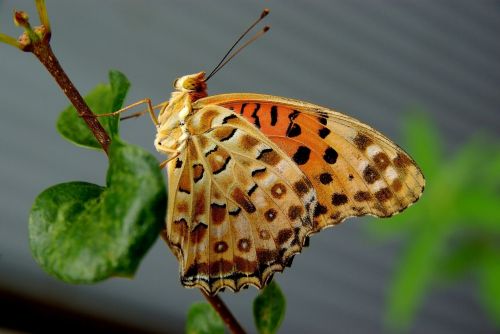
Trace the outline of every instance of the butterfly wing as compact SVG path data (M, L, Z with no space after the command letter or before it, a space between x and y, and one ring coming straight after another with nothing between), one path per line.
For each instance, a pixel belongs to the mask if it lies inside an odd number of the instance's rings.
M278 146L244 118L235 114L229 109L214 105L208 105L195 112L187 123L191 136L185 149L179 157L168 164L168 171L170 187L166 239L180 263L181 282L186 286L199 287L211 295L225 286L237 291L242 287L251 284L259 288L265 285L275 271L281 271L301 249L306 237L313 231L313 213L317 206L315 190L300 168Z
M222 94L201 99L195 102L193 108L200 108L206 105L218 105L232 110L236 114L242 116L264 135L271 140L297 164L316 190L318 203L315 209L313 232L338 223L351 216L374 215L380 217L388 217L400 212L413 203L421 196L425 183L422 173L411 157L393 142L374 129L353 118L326 108L301 101L273 96L257 94Z

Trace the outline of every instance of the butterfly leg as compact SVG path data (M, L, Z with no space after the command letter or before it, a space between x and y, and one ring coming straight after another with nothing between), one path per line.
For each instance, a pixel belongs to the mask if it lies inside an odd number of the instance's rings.
M168 105L168 101L157 105L153 106L151 101L148 97L147 99L140 100L114 112L110 113L96 115L96 117L110 116L114 116L129 110L137 106L145 103L147 105L147 109L130 115L125 117L121 118L121 120L128 119L141 116L148 111L154 124L158 125L159 123L155 114L154 113L154 109L161 109L160 113L165 110Z
M180 155L180 152L176 151L177 150L172 150L173 155L169 157L169 158L159 164L160 168L162 169L172 160L176 158Z

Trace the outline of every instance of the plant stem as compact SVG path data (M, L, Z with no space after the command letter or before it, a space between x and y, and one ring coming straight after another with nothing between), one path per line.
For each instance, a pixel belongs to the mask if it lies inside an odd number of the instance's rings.
M204 296L212 306L217 312L230 330L234 334L246 334L245 330L244 330L230 311L222 300L218 295L213 296L207 295L202 289L201 291Z
M46 68L56 81L64 93L68 98L75 108L76 110L86 123L96 139L107 154L111 139L88 106L61 66L53 52L48 41L43 41L40 43L34 43L31 51Z

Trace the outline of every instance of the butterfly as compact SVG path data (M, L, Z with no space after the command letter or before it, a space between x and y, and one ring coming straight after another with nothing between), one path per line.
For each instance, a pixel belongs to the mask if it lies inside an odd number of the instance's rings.
M376 130L351 117L324 107L295 99L252 93L238 93L207 96L207 82L208 78L201 72L181 77L174 82L174 90L168 103L163 104L157 118L148 99L149 111L157 128L155 146L158 151L168 155L168 159L161 165L167 168L169 186L166 225L162 235L179 261L181 282L184 286L201 288L206 294L213 295L225 288L237 291L250 285L262 289L272 278L273 274L291 265L293 257L302 250L310 235L340 223L348 217L370 215L381 217L389 217L400 212L418 200L424 189L425 181L421 171L412 158L393 142Z

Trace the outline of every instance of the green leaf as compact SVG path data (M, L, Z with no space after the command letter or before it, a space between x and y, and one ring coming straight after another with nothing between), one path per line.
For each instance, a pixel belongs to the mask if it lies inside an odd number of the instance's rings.
M461 242L457 246L450 250L443 256L437 269L444 279L456 279L463 276L468 273L478 269L481 264L478 260L484 256L484 248L480 240L466 240L465 242Z
M389 301L389 307L387 317L388 324L395 329L400 330L406 329L411 324L418 306L422 300L425 291L431 282L433 273L437 267L439 253L443 242L444 234L437 228L435 232L431 229L427 229L412 237L412 241L402 258L390 290Z
M286 309L286 300L278 284L273 281L254 299L253 308L254 320L257 328L260 334L269 334L276 333L280 326L284 318Z
M500 254L491 252L483 261L483 267L480 273L480 293L486 310L497 327L500 328Z
M110 84L105 85L101 84L97 85L85 98L85 100L94 114L103 114L112 112L121 108L130 85L126 77L121 73L117 71L109 71ZM79 146L97 149L102 149L83 119L76 111L73 105L69 106L60 114L56 124L57 129L64 138ZM111 116L102 117L98 119L101 124L112 139L118 135L118 131L119 115Z
M189 310L188 315L186 326L186 334L224 334L224 324L222 320L212 307L213 306L203 302L199 302L192 305Z
M92 283L113 276L132 276L136 270L140 260L156 239L164 223L166 204L166 195L165 184L156 159L142 148L122 143L116 137L110 146L109 157L110 163L107 175L107 186L103 187L85 182L71 182L56 185L45 190L37 197L30 213L29 228L30 245L35 259L47 272L67 282L74 283Z

